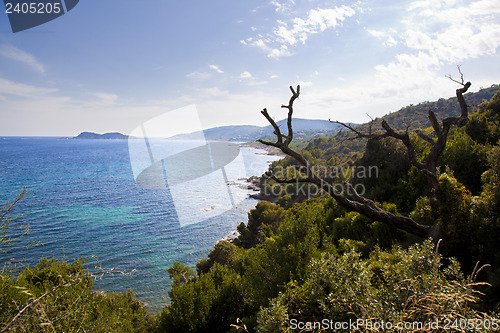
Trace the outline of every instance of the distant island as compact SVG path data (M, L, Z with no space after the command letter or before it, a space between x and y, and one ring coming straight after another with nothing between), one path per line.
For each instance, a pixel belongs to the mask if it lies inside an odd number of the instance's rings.
M128 139L128 136L117 132L113 132L109 133L99 134L91 132L83 132L78 135L78 136L74 137L74 139L100 139L119 140Z

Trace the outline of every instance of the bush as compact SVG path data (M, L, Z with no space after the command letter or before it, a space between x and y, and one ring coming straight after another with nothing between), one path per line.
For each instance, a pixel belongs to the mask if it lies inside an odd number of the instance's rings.
M452 259L446 268L442 268L442 259L430 241L418 244L406 250L396 247L390 251L374 250L368 259L362 259L357 252L348 252L339 257L326 254L310 263L308 277L301 285L290 281L285 291L258 313L258 332L286 332L293 320L304 322L319 323L326 318L333 319L335 322L365 320L366 325L383 322L433 323L437 321L440 326L433 331L444 331L443 326L446 320L452 320L463 318L482 318L487 315L475 311L472 307L478 296L474 289L478 285L472 282L472 277L466 278L461 274L458 262ZM356 330L344 330L362 332L370 330L368 326L361 326Z
M132 291L127 291L123 293L92 292L93 280L90 274L82 268L86 260L76 260L71 264L65 261L42 258L33 268L27 267L15 277L13 272L3 271L0 277L0 306L2 310L0 314L1 327L12 332L43 332L47 331L66 332L87 331L146 332L152 324L152 317L148 315L143 303L136 299Z

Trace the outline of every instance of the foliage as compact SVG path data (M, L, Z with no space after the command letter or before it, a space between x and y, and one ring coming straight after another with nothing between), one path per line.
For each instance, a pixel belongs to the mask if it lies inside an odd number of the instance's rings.
M182 284L188 281L194 274L193 270L179 262L175 262L172 267L168 268L167 271L169 274L170 278L174 280L173 285L177 286Z
M500 146L496 145L489 153L488 158L490 168L482 175L482 179L484 184L484 190L482 194L483 198L488 204L488 212L492 218L498 218L500 214Z
M284 215L284 210L282 207L274 205L266 201L262 201L257 204L256 208L252 210L248 215L248 222L245 226L244 222L237 227L239 235L234 241L235 245L245 248L249 248L263 242L264 239L276 232L278 226Z
M243 250L232 243L228 241L222 240L217 242L213 249L209 252L208 258L203 258L197 262L196 266L197 268L198 275L201 275L201 273L208 273L211 267L216 263L227 266L237 271L241 271L241 258Z
M131 290L121 293L110 293L96 292L92 291L93 281L91 275L86 272L83 267L85 260L76 260L71 264L65 261L58 261L51 259L41 258L37 265L31 268L27 267L15 277L13 272L4 270L0 276L0 320L2 332L8 328L10 332L68 332L85 331L144 332L148 330L152 324L153 319L148 315L143 303L137 300Z
M481 144L496 144L500 138L500 90L491 98L490 102L484 101L479 105L479 112L473 116L467 125L466 130L467 134L476 141Z
M463 318L479 318L485 316L471 307L478 298L474 289L478 284L473 283L472 278L464 278L460 271L458 262L453 260L445 269L440 269L442 262L441 257L434 251L432 242L428 241L405 250L398 247L389 252L378 250L373 251L368 259L362 259L357 252L348 252L339 257L326 254L312 261L308 267L309 274L303 283L292 282L288 284L286 290L273 300L269 307L261 309L258 315L258 332L286 332L290 325L292 319L304 322L319 323L325 318L333 318L336 322L364 320L366 324L350 331L364 332L369 330L369 323L385 321L392 323L405 322L431 323L436 321L441 324L432 331L443 331L444 319L451 320Z
M207 273L203 273L198 277L193 279L181 286L173 287L171 294L172 303L159 315L155 330L159 332L224 332L229 330L232 323L236 323L237 315L245 312L246 303L240 275L228 268L217 263L209 269L211 270Z
M476 142L468 135L462 131L455 131L453 136L448 142L446 149L443 153L440 160L440 164L442 168L447 167L453 171L453 175L469 190L476 195L480 193L482 187L481 174L487 170L487 154L488 148Z
M114 270L103 270L97 261L96 272L89 272L84 269L85 259L76 260L72 263L51 259L41 258L35 266L20 269L10 261L4 264L0 274L0 332L75 332L79 331L118 332L145 332L151 329L154 318L148 314L143 303L136 299L132 290L128 290L122 293L110 293L93 290L93 278L101 278L103 274L125 273ZM1 229L0 246L25 246L38 245L39 243L22 243L23 237L29 233L29 226L19 222L23 215L11 216L27 193L25 188L12 203L4 205L0 215ZM12 229L18 232L12 233Z

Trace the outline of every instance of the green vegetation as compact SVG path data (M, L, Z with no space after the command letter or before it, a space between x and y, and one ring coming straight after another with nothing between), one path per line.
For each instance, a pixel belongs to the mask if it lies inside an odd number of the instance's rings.
M347 140L351 133L344 131L330 137L322 137L297 145L308 162L317 166L342 166L346 171L327 177L330 182L350 181L365 188L364 196L376 202L384 211L409 217L414 221L431 229L430 237L419 237L356 212L346 210L332 196L319 194L307 200L303 197L283 194L273 203L262 201L248 214L248 222L238 225L239 236L232 241L221 241L192 268L176 262L167 272L173 281L169 305L155 317L148 315L142 303L135 298L132 291L121 293L92 292L93 277L112 272L97 267L93 272L85 270L83 258L72 263L41 258L36 267L17 269L6 263L0 275L0 331L121 332L253 332L330 331L324 323L355 322L357 327L336 330L365 332L382 322L394 324L401 322L425 325L400 328L400 332L430 331L441 332L454 331L469 332L471 322L459 322L466 318L481 324L482 332L496 331L495 326L484 326L486 322L500 324L500 178L500 92L497 85L480 93L492 100L482 102L473 95L465 95L478 106L465 127L451 128L445 148L437 162L440 207L436 213L430 205L428 179L409 161L407 149L401 142L390 137L376 140ZM0 216L4 230L1 246L10 246L20 240L9 232L8 205ZM410 135L418 160L423 161L431 147L422 136ZM457 114L456 99L449 114L451 101L439 100L433 107L440 107L440 117ZM272 170L294 170L298 163L289 157L271 165ZM378 172L367 178L355 169L376 165ZM297 184L280 185L268 180L262 186L296 186L290 192L297 191ZM419 124L423 134L431 136L432 130ZM442 235L440 243L432 235ZM395 332L387 327L378 331ZM412 106L408 116L419 106Z
M143 304L134 297L134 293L130 290L123 293L108 293L96 292L92 291L93 279L96 275L90 274L83 269L84 260L76 260L71 264L65 261L59 261L42 258L37 265L31 268L26 268L14 276L13 271L2 271L0 282L0 299L2 331L17 332L91 332L146 332L151 324L153 319L147 314Z
M84 270L85 259L76 260L72 263L51 259L41 258L34 267L27 267L11 260L3 263L0 272L0 332L150 332L154 321L153 316L148 314L143 303L136 299L132 290L120 293L95 292L93 288L94 279L98 279L107 274L130 274L134 272L122 272L114 269L108 270L102 269L96 260L95 271ZM41 244L22 242L30 230L29 225L22 224L22 216L12 216L15 207L28 194L24 189L13 202L4 205L0 211L0 249L5 252L11 246L36 246Z
M295 327L299 331L328 331L320 325L323 319L346 321L366 320L365 325L383 322L404 322L428 324L427 330L446 332L446 324L464 318L483 320L498 318L499 305L500 247L497 240L500 233L500 147L498 143L500 91L490 101L481 103L465 127L450 129L446 147L438 160L438 185L441 192L438 216L434 217L428 195L428 180L410 163L404 145L392 138L365 141L364 150L357 141L344 141L350 133L343 132L331 138L318 138L305 145L301 153L311 165L337 166L342 161L344 167L377 166L379 171L376 178L360 177L354 172L338 175L329 180L339 182L349 177L354 184L363 184L366 189L365 197L373 200L386 211L409 216L420 224L429 226L445 239L438 245L430 239L422 238L354 212L347 211L329 196L319 195L308 200L281 195L275 203L261 202L249 213L248 223L238 225L239 237L232 242L220 241L208 255L197 263L197 276L173 287L170 303L159 316L157 328L158 332L289 332ZM420 136L412 135L411 139L419 161L428 154L430 147ZM295 169L297 162L288 157L271 165L273 171ZM302 186L295 184L277 184L271 180L263 186ZM405 332L418 331L418 326L399 330ZM357 327L358 332L369 331L369 326ZM309 327L298 327L298 322L309 323ZM457 331L471 331L458 325ZM431 129L422 128L429 136ZM481 331L495 331L493 327L488 328Z

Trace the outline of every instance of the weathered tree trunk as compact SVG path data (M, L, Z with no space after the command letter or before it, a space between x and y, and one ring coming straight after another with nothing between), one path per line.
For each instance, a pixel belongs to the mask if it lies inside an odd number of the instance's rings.
M305 176L294 179L279 179L269 172L267 176L280 183L313 183L328 194L347 210L358 212L372 219L402 230L414 235L422 237L434 236L429 226L419 224L409 217L395 214L384 210L376 205L373 201L358 194L348 182L343 185L348 189L349 197L344 193L339 193L334 186L315 174L308 162L302 155L289 147L293 137L292 119L293 113L293 104L300 94L300 85L296 89L290 87L292 94L288 105L281 105L288 110L287 127L288 131L286 135L282 133L276 123L269 115L266 108L261 112L273 127L276 138L276 142L257 140L266 145L278 148L285 154L295 159L303 168ZM339 124L347 128L356 134L355 138L381 139L387 137L392 137L398 139L405 145L411 164L418 168L428 179L429 197L433 216L437 219L439 217L440 199L441 192L439 186L437 167L437 162L446 145L447 136L452 125L459 127L464 126L468 121L468 109L463 96L470 86L470 81L464 84L462 74L462 82L455 81L464 86L456 91L457 98L461 109L461 117L450 117L443 119L440 126L433 111L429 110L429 119L436 135L436 139L417 131L417 134L431 145L431 149L424 163L419 162L407 129L404 133L399 133L393 130L385 120L381 123L385 132L381 134L372 134L370 125L370 133L366 134L360 132L348 124L336 121Z
M277 139L276 142L261 140L257 140L266 145L278 148L285 154L293 158L302 165L305 170L306 178L294 179L279 179L272 174L268 174L269 177L280 183L306 182L313 183L326 192L340 204L341 206L350 211L356 211L373 219L418 236L425 237L429 235L429 227L417 223L408 217L395 214L386 211L377 206L374 202L358 194L352 186L348 183L345 184L352 196L352 199L346 197L344 193L340 193L330 184L315 174L308 162L303 156L289 147L289 145L293 138L292 118L293 112L293 103L300 93L300 86L295 90L291 86L292 96L288 105L281 106L288 109L288 118L287 123L288 131L287 135L282 134L276 123L269 115L266 109L261 112L274 128L274 133Z

